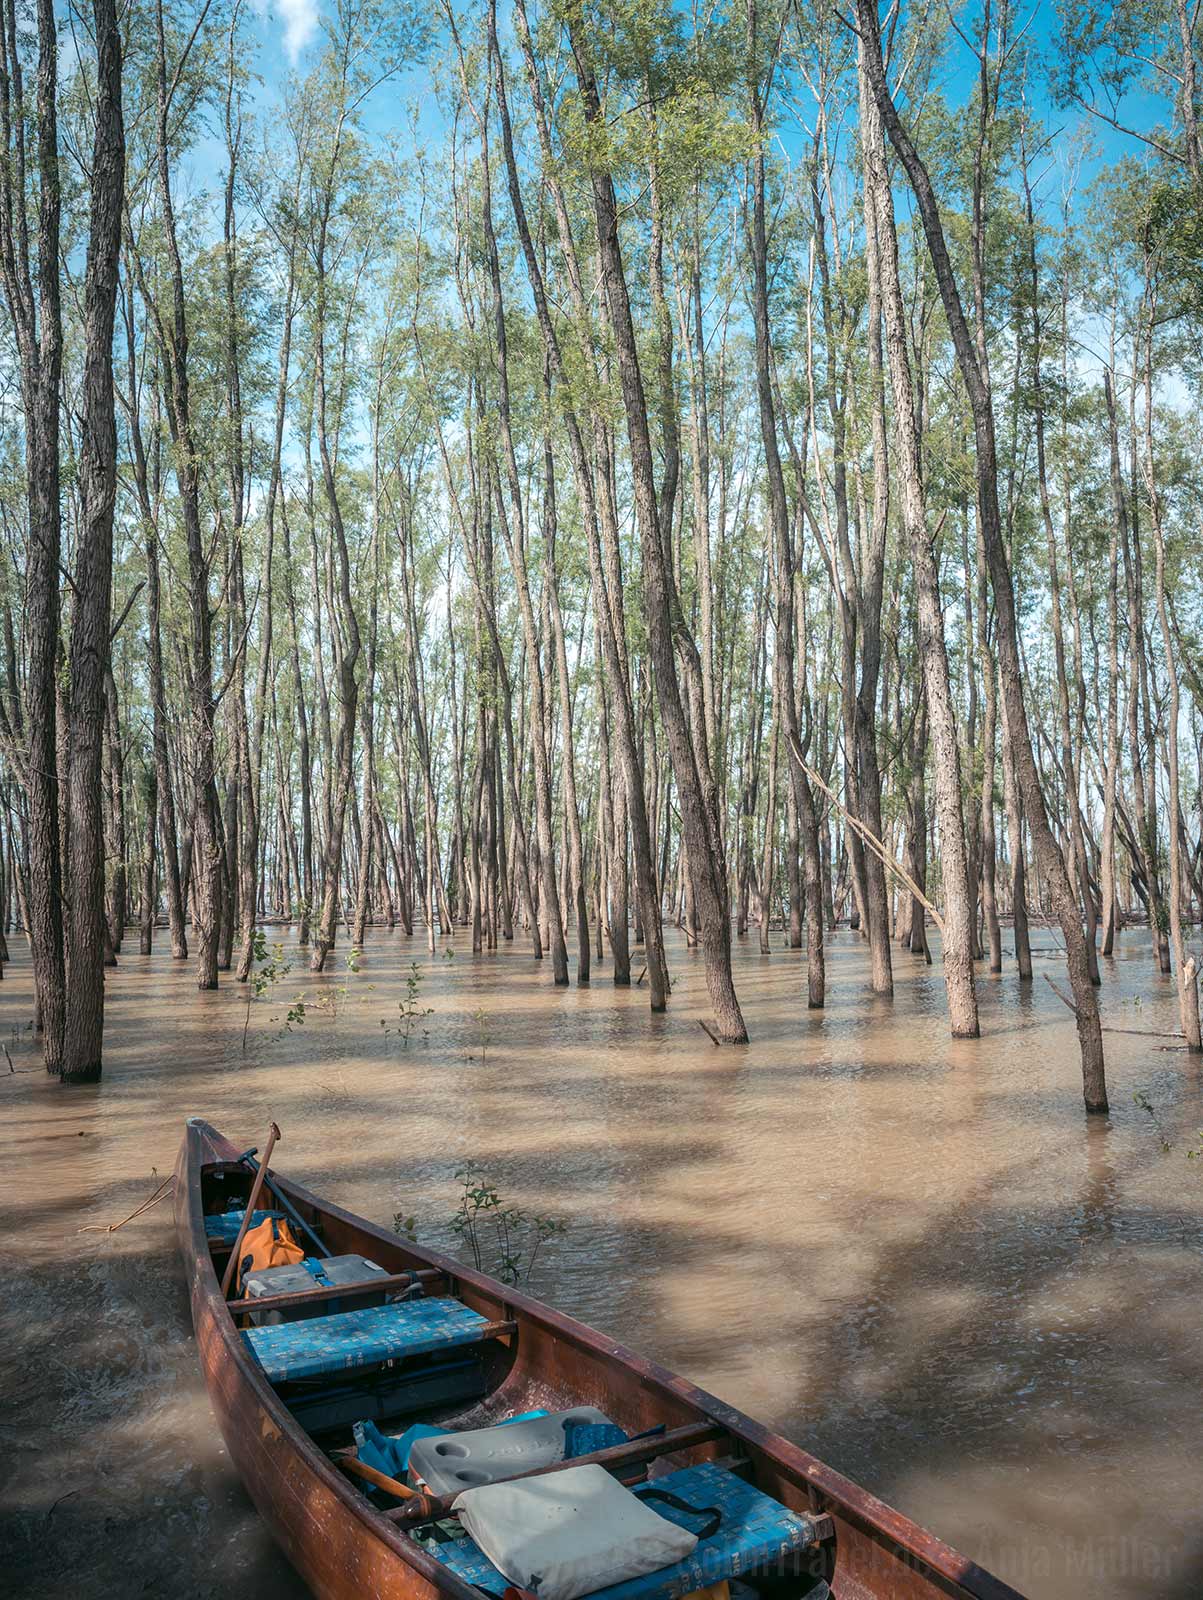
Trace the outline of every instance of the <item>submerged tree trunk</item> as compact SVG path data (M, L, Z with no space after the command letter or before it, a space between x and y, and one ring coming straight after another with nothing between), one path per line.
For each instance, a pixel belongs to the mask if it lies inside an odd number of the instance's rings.
M881 118L906 172L916 201L973 415L979 495L984 541L995 599L1001 687L1007 713L1007 730L1027 817L1065 941L1082 1061L1084 1099L1088 1112L1104 1112L1108 1109L1101 1030L1096 993L1091 983L1081 918L1062 854L1050 825L1029 729L1023 691L1012 578L999 515L993 408L960 300L937 203L927 171L899 117L886 82L877 15L877 0L857 0L856 11L864 47L863 58Z
M97 1082L102 1072L105 942L105 846L100 792L103 735L108 709L113 532L117 455L112 359L124 188L124 143L121 46L115 0L93 0L97 57L96 122L91 175L90 228L84 284L84 387L79 468L82 509L76 561L70 653L71 693L71 748L68 789L67 972L72 1004L67 1008L62 1073L63 1082ZM124 922L123 894L116 914ZM119 738L114 715L113 736Z
M486 120L481 119L483 195L482 216L492 300L493 335L497 386L497 414L501 446L502 472L496 481L496 509L515 583L526 646L526 667L530 688L530 733L534 771L534 808L539 852L541 897L546 918L554 984L568 984L567 953L556 868L547 733L548 726L544 677L526 554L526 515L511 427L508 345L498 250L493 227ZM508 513L500 488L502 474L508 487L510 504Z
M1202 1050L1197 962L1187 951L1183 920L1184 872L1180 823L1180 780L1179 725L1181 708L1179 675L1168 607L1166 583L1166 555L1162 500L1154 459L1153 426L1154 393L1153 364L1155 302L1150 301L1144 368L1144 436L1143 471L1155 546L1155 591L1169 690L1169 703L1165 734L1169 824L1169 940L1172 948L1179 1003L1180 1022L1188 1051L1196 1054Z
M808 1009L821 1009L825 1002L825 969L823 955L823 914L814 799L803 763L804 749L796 695L794 560L784 477L777 441L777 427L772 383L768 307L764 156L762 139L763 109L758 78L756 0L748 0L748 38L753 77L749 85L752 127L757 140L753 164L753 185L750 242L752 258L752 292L758 408L769 493L770 526L775 567L774 700L784 733L795 808L801 821L806 859L806 915L809 939Z
M1113 953L1118 921L1118 893L1116 877L1116 816L1119 767L1119 712L1118 569L1120 544L1127 545L1127 508L1119 451L1111 368L1105 367L1103 373L1104 394L1108 419L1109 469L1113 513L1109 540L1107 604L1108 651L1107 728L1104 776L1104 809L1101 850L1101 888L1103 923L1102 953L1107 957Z
M592 595L609 690L614 696L612 737L620 758L625 795L611 797L617 849L611 851L611 943L614 956L613 981L621 987L630 983L626 818L630 821L639 911L645 946L650 1010L664 1011L670 989L663 946L659 883L655 869L642 766L639 757L623 620L617 515L613 502L608 435L599 411L593 414L593 457L590 461L576 413L564 394L561 399L575 482L583 510ZM562 390L567 388L561 351L548 308L542 272L534 250L518 180L502 60L496 41L495 13L490 9L490 32L510 196L543 339L554 378ZM548 123L523 0L515 0L514 19L526 64L541 150L551 166ZM574 307L583 320L584 296L566 201L561 187L553 179L551 187Z
M140 878L139 951L140 955L151 955L153 947L157 893L156 851L157 835L157 783L153 762L144 769L142 789L145 810L144 821L145 830Z
M360 631L352 594L350 560L342 511L334 475L329 428L325 349L327 302L326 253L334 183L340 155L344 113L339 116L324 190L321 198L316 259L317 268L315 352L316 429L323 486L331 530L337 627L332 619L331 636L335 651L335 691L339 704L339 721L329 786L330 802L325 839L320 905L310 961L311 971L322 972L335 939L342 906L341 882L346 814L353 783L354 747L359 688L356 670L361 649Z
M196 976L199 989L216 989L218 982L222 873L222 851L216 776L216 743L212 656L212 614L209 590L209 551L201 526L199 458L193 427L189 370L189 336L182 261L179 250L171 188L169 123L172 93L179 80L175 72L169 80L162 0L156 0L156 167L170 288L170 310L162 315L139 267L140 280L158 335L187 553L191 619L189 696L194 720L192 775L189 798L192 808L190 896L196 945Z
M717 834L717 819L710 811L693 740L704 739L704 728L689 729L676 667L673 632L685 653L696 649L679 620L674 630L674 593L661 528L644 389L618 234L617 201L610 172L601 165L592 168L592 190L606 297L617 350L631 458L634 497L643 558L644 599L657 699L681 807L682 829L698 911L707 982L719 1037L729 1043L746 1043L747 1032L732 978L726 881ZM578 81L584 101L586 123L600 124L602 113L597 85L579 18L567 22Z
M935 803L939 823L944 894L943 965L953 1037L977 1037L979 1030L973 962L975 935L961 804L960 758L933 542L928 529L903 301L900 284L893 203L890 191L880 119L870 86L872 72L865 74L862 97L862 143L866 190L874 205L868 219L875 232L875 263L880 273L886 328L886 343L895 401L895 427L902 483L902 511L915 575L920 645L929 727L935 756ZM875 46L861 41L862 73Z
M59 277L61 207L58 152L56 19L52 0L36 0L36 28L38 48L36 122L24 100L16 17L8 15L0 55L0 98L6 147L0 186L4 201L0 221L0 271L15 341L24 429L28 539L25 622L28 652L24 718L12 731L27 742L20 771L27 798L27 924L33 963L37 1026L41 1034L46 1071L59 1074L63 1063L66 1000L61 858L57 678L59 650L61 525L59 472L60 390L63 345ZM28 225L35 212L23 183L27 172L27 135L36 124L36 251L31 250Z

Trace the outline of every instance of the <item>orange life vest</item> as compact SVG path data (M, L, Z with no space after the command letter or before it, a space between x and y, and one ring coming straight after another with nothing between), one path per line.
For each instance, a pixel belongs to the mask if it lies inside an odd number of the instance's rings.
M247 1231L242 1243L238 1272L238 1285L241 1292L247 1273L273 1267L298 1264L305 1259L305 1252L295 1239L286 1220L269 1217Z

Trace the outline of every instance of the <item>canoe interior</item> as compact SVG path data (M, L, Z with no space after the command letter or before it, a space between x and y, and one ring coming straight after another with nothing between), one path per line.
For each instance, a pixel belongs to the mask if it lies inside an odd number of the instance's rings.
M356 1417L370 1417L389 1433L420 1420L458 1430L486 1426L527 1411L596 1406L629 1434L708 1422L720 1425L718 1437L654 1461L650 1476L706 1461L722 1461L789 1509L818 1518L828 1537L775 1572L750 1580L745 1600L804 1600L828 1583L836 1600L1023 1600L1021 1595L825 1465L708 1394L528 1296L340 1209L274 1174L275 1196L261 1194L258 1207L291 1206L331 1255L363 1254L390 1273L422 1272L426 1295L451 1295L491 1323L514 1324L514 1333L476 1345L458 1373L445 1370L425 1390L386 1371L357 1378ZM178 1169L177 1226L194 1263L193 1307L207 1378L222 1429L249 1490L282 1545L316 1594L336 1597L371 1592L407 1600L480 1600L480 1594L440 1566L381 1513L396 1502L375 1496L330 1469L330 1453L352 1444L348 1413L334 1416L301 1387L273 1389L243 1344L217 1286L230 1250L205 1240L203 1215L246 1205L254 1178L233 1147L205 1123L191 1123ZM289 1495L276 1480L283 1472L291 1481L308 1472L316 1482L301 1498L307 1519L327 1497L334 1503L321 1539L309 1538ZM272 1433L273 1451L268 1453L236 1432L252 1396L262 1413L258 1431ZM345 1548L341 1559L331 1556L331 1528L337 1524ZM276 1435L293 1457L284 1469ZM343 1575L360 1566L354 1589ZM309 1253L317 1253L313 1240L297 1234Z
M387 1431L416 1421L447 1425L450 1430L483 1425L513 1413L505 1398L514 1362L513 1341L492 1340L439 1358L420 1358L395 1370L348 1373L341 1385L325 1377L277 1387L293 1417L327 1452L351 1446L350 1420L372 1420ZM332 1255L359 1254L394 1272L424 1267L398 1247L382 1248L379 1236L352 1229L314 1203L288 1196L288 1202L312 1232L308 1236L293 1223L293 1233L309 1254L318 1255L315 1239ZM245 1168L222 1162L202 1167L201 1186L205 1214L218 1213L246 1205L254 1177ZM441 1273L424 1281L425 1293L442 1296L452 1292L452 1279ZM224 1270L230 1249L214 1240L209 1248L217 1275ZM506 1320L501 1313L465 1294L455 1295L493 1321ZM352 1298L312 1308L315 1313L334 1313L366 1302ZM275 1208L271 1194L261 1196L256 1209ZM340 1391L337 1401L322 1398L332 1390ZM249 1326L249 1318L238 1317L240 1325Z

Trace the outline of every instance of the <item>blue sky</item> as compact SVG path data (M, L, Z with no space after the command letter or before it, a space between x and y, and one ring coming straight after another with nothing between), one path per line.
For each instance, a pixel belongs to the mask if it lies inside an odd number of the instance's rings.
M1078 146L1077 127L1085 128L1092 149L1081 169L1082 188L1100 168L1146 148L1139 141L1119 132L1077 107L1056 107L1048 93L1047 67L1055 62L1058 48L1058 7L1047 0L1033 0L1029 6L1016 8L1014 27L1038 52L1039 66L1029 86L1033 108L1050 129L1063 132L1050 154L1054 157L1071 142ZM321 49L323 0L251 0L253 30L259 41L255 70L263 81L256 107L261 116L279 96L288 71L305 71ZM365 119L373 130L381 135L406 124L408 104L422 89L420 73L378 91ZM964 104L974 90L977 64L968 49L951 33L937 84L952 105ZM1125 98L1121 115L1133 127L1147 127L1167 119L1167 104L1137 89ZM428 96L421 120L425 134L436 138L441 123ZM958 14L975 15L978 6L972 2L956 8ZM503 0L501 23L503 32L508 32Z
M262 39L267 48L264 65L271 54L291 65L295 67L308 46L320 39L318 0L253 0Z

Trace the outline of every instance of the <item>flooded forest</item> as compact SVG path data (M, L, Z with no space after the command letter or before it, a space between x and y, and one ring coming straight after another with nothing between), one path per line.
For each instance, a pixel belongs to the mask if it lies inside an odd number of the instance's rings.
M541 1287L851 1465L971 1549L1006 1552L1016 1517L1045 1526L1055 1552L1002 1575L1042 1596L1197 1595L1197 1333L1203 1174L1198 1172L1203 827L1203 151L1197 2L909 5L641 0L10 0L0 30L0 1006L6 1161L19 1179L3 1240L72 1362L85 1360L96 1297L70 1309L72 1274L106 1247L75 1227L124 1214L171 1165L185 1115L218 1111L245 1144L278 1109L293 1160L386 1222L469 1161L487 1161L529 1205L570 1215ZM136 1229L111 1244L121 1295L147 1305L100 1432L179 1321L165 1256L138 1286ZM1119 1509L1171 1567L1064 1554ZM713 1348L711 1312L742 1337L759 1291L764 1362ZM160 1452L207 1427L196 1395L148 1428ZM1105 1465L1055 1513L1070 1436ZM990 1282L972 1315L954 1306L975 1249ZM178 1518L157 1571L176 1582L193 1547ZM139 1447L121 1482L143 1489L164 1463ZM695 1225L725 1278L717 1287L685 1242ZM246 1513L208 1509L238 1549ZM57 1379L60 1421L92 1415ZM112 1593L75 1562L70 1593ZM262 1565L259 1596L300 1592Z
M1127 925L1141 926L1152 971L1175 974L1184 1042L1201 1047L1192 927L1203 896L1197 398L1200 275L1194 21L1185 7L1065 15L1045 41L1005 3L948 20L773 8L694 17L652 5L538 16L339 5L294 69L262 83L248 7L96 11L55 76L56 17L44 2L34 38L12 34L1 82L8 144L0 244L10 325L2 683L4 922L29 936L46 1068L69 1083L101 1075L104 968L164 941L204 988L256 981L270 924L295 921L314 974L384 927L527 946L551 984L638 981L654 1014L672 1004L663 928L677 925L701 954L716 1045L755 1038L731 972L732 937L806 951L800 1010L825 1005L825 931L844 923L863 934L871 992L888 997L899 961L929 960L936 927L952 1036L979 1034L978 973L1031 969L1033 924L1062 945L1088 1112L1107 1110L1099 967Z

